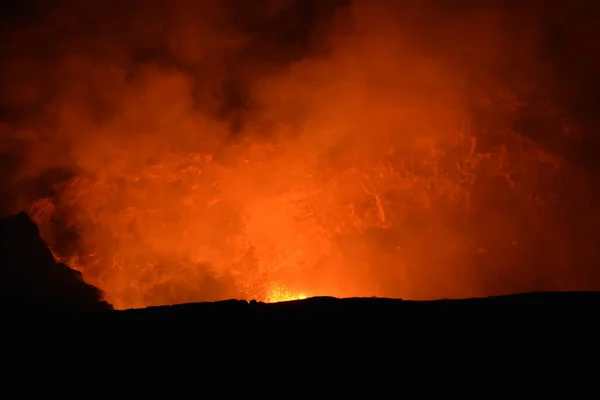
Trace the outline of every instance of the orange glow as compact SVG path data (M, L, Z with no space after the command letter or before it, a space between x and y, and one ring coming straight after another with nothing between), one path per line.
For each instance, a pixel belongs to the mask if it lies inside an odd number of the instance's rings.
M536 25L541 14L515 4L506 10L497 8L500 2L405 2L360 0L350 1L136 2L128 7L92 0L88 2L68 2L22 16L33 20L21 23L3 37L0 49L8 61L0 69L0 117L13 113L0 128L0 156L9 151L15 164L9 180L0 175L0 191L12 195L11 211L27 209L57 258L82 272L84 279L103 290L107 301L118 309L233 298L274 302L319 295L341 297L366 296L416 298L464 297L528 290L566 289L595 283L587 269L572 273L573 264L593 265L595 244L581 244L598 236L579 229L600 218L589 206L588 178L572 160L582 136L554 89L555 78L547 66L545 25Z

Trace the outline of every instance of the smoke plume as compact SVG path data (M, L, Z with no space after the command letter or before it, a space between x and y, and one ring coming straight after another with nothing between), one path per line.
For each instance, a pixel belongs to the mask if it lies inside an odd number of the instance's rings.
M414 298L460 297L525 291L598 288L599 279L592 266L599 258L592 239L599 229L594 156L598 84L594 18L597 12L587 1L554 2L470 1L297 0L147 1L63 1L6 3L0 49L0 188L4 196L0 209L5 214L28 209L56 256L82 272L85 279L105 291L107 300L119 308L237 297L277 300L277 294L374 295Z

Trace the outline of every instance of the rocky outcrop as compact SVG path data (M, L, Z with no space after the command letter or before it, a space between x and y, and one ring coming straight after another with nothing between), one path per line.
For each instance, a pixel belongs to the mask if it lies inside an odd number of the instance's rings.
M51 251L41 237L37 226L26 213L20 213L16 215L0 219L0 309L4 312L94 312L111 310L112 306L102 300L102 292L97 288L84 282L80 273L61 263L56 262Z
M339 299L331 297L317 297L301 300L269 304L260 302L233 300L208 303L185 304L119 311L109 315L117 319L150 320L195 320L208 324L217 324L227 322L254 324L262 324L291 322L315 328L321 324L336 323L345 323L350 324L379 322L388 323L416 314L428 315L426 311L473 311L483 318L481 311L492 311L501 309L506 310L523 310L536 311L548 309L553 311L547 315L576 315L582 308L600 305L600 292L545 292L543 293L529 293L483 298L425 301L409 301L398 299L374 298L351 298Z

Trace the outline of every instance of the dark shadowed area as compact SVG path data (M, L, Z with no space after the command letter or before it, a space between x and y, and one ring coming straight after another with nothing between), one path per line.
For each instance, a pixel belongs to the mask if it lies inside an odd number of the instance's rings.
M16 310L34 312L94 312L109 311L113 308L102 300L102 291L84 282L81 273L55 261L51 252L40 237L39 232L34 222L24 213L20 213L14 216L0 219L0 308L3 313Z
M315 296L376 296L428 299L497 295L529 291L600 290L600 249L599 136L600 78L599 5L585 0L560 1L224 0L220 1L110 0L3 1L0 11L0 213L5 216L25 211L37 225L56 260L73 268L117 309L235 298L271 302Z

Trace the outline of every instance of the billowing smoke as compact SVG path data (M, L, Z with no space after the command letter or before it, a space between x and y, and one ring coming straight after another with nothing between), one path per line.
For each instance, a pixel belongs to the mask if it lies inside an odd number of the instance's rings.
M587 2L522 2L330 0L100 1L64 1L7 3L2 35L0 88L0 184L3 214L25 209L35 218L53 251L107 293L107 300L121 307L238 297L268 299L287 293L435 298L494 294L520 291L598 288L600 281L592 266L599 258L592 239L599 228L600 214L595 203L594 131L598 89L594 12Z

